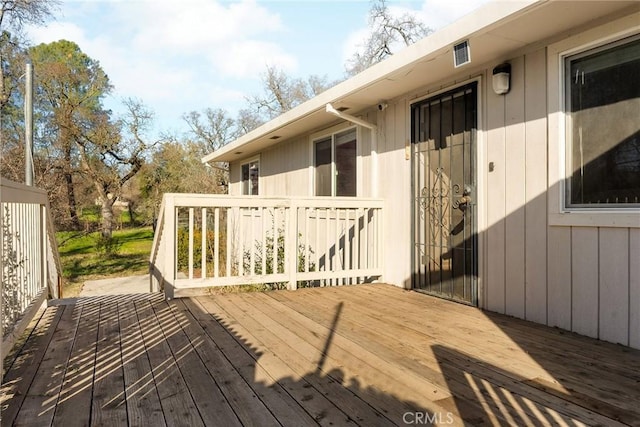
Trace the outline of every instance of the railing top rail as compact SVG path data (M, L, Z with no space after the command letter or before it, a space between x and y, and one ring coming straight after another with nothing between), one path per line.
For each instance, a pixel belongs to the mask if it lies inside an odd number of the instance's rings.
M47 205L47 238L48 236L50 250L52 251L54 264L58 277L61 278L63 277L63 273L59 251L58 246L58 242L55 233L55 228L51 217L48 202ZM54 298L62 298L61 289L53 289L52 292ZM58 285L57 283L53 285Z
M385 205L383 199L351 197L281 197L259 196L239 196L196 194L166 193L163 197L172 199L174 206L179 207L281 207L337 208L381 208Z
M154 237L151 250L150 257L150 263L154 263L158 253L163 227L164 229L164 215L166 199L167 199L167 194L165 194L162 199L156 224L156 227L154 231Z
M29 203L46 204L48 200L46 191L32 186L28 186L24 184L15 182L4 178L0 178L0 202L9 203Z

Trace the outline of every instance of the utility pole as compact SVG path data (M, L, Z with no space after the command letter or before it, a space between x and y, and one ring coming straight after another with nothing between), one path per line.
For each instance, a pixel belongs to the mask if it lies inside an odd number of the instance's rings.
M28 59L26 63L25 78L25 97L24 104L25 126L25 184L29 186L33 185L34 172L33 171L33 67L31 61Z

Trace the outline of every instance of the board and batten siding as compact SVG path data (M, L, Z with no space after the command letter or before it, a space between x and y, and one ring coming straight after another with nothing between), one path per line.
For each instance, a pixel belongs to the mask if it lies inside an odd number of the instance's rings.
M384 120L378 120L379 134L378 143L379 197L384 199L385 205L383 237L385 248L384 281L407 289L411 289L411 261L413 254L411 235L411 226L412 210L411 161L405 155L405 145L410 142L410 125L408 112L410 107L406 97L389 103L386 110L382 113Z
M295 196L304 197L309 196L309 149L308 136L301 136L276 145L264 151L259 154L259 196ZM241 165L255 156L231 163L230 168L230 182L229 195L242 195L241 178Z
M565 226L548 224L549 190L558 183L549 182L547 168L558 163L558 153L548 149L546 84L547 80L547 50L543 48L511 60L511 90L507 96L499 96L487 89L486 110L486 138L487 161L493 163L493 172L487 168L486 243L484 249L486 278L483 290L483 304L486 309L553 326L612 342L640 348L640 228L627 227Z

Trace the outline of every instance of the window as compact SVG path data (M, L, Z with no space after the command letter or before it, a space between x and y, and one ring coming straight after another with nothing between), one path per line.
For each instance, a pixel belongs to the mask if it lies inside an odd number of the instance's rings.
M565 206L569 208L636 208L640 206L640 38L634 37L564 58L566 154Z
M352 128L314 141L315 181L315 190L316 196L356 196L356 165L357 161L356 142L356 129Z
M247 163L242 164L241 168L242 178L242 195L259 195L259 160L254 160Z

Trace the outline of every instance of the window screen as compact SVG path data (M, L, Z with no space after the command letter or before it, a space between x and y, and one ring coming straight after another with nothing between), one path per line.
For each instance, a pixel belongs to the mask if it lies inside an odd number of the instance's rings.
M620 42L567 58L565 64L567 151L566 205L570 207L636 207L640 205L640 39Z

